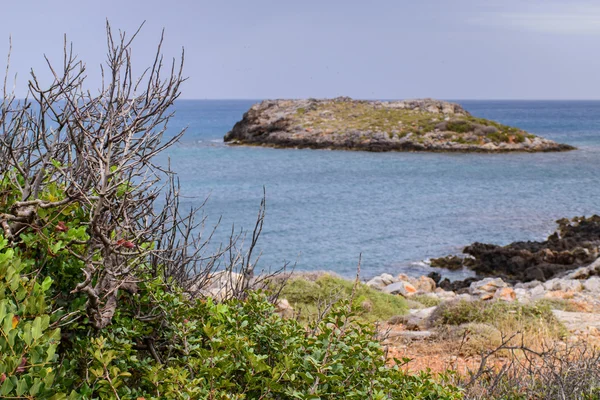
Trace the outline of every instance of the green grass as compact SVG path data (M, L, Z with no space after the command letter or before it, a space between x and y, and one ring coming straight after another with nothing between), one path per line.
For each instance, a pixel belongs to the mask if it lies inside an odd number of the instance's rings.
M321 130L327 133L341 132L351 130L380 132L387 133L391 138L395 135L401 138L410 133L418 137L434 131L440 125L444 127L443 131L450 132L446 139L465 144L476 144L480 141L472 139L475 132L480 137L494 143L510 142L521 143L526 139L536 137L517 128L504 125L494 121L470 116L454 116L448 121L443 120L446 116L425 111L376 107L368 102L333 101L328 103L319 103L316 107L308 109L300 108L296 110L296 123L306 128ZM494 127L486 133L480 132L487 127Z
M312 281L301 277L289 280L281 293L281 298L286 298L303 320L312 319L317 316L320 308L343 298L347 299L351 296L354 283L344 279L325 274ZM393 316L405 314L408 309L406 302L402 297L384 293L371 288L361 283L357 288L353 304L360 318L370 322L386 320Z
M487 324L506 334L517 332L527 333L531 336L547 338L559 338L565 336L567 332L565 328L554 316L548 303L540 303L526 304L514 302L494 301L472 301L460 300L441 304L432 316L432 321L435 326L461 325L471 323L478 323Z
M544 306L552 309L571 312L582 312L582 309L572 302L566 299L554 299L548 298L550 299L541 299L536 302L536 304Z
M428 308L429 307L437 306L442 302L439 298L425 294L418 294L420 295L415 295L411 296L410 300L415 301L419 303Z

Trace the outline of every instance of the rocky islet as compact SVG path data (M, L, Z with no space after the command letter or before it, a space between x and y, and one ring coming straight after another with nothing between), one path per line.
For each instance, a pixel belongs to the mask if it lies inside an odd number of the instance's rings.
M543 152L571 150L575 147L539 137L517 128L473 116L458 104L431 99L392 101L378 101L354 100L347 97L332 99L266 100L252 106L224 137L226 143L241 145L255 145L286 148L300 148L361 150L377 152L392 151L471 152L497 153L502 152Z

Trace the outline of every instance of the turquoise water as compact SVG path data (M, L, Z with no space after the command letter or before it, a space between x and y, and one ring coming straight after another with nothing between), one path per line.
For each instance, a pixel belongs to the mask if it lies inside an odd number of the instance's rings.
M222 218L216 237L217 241L226 239L232 227L252 229L264 187L267 194L267 216L259 247L262 253L261 267L279 267L284 261L296 262L299 270L332 270L347 276L353 276L359 257L362 253L362 276L367 277L383 272L420 274L431 271L420 260L459 252L464 246L476 241L504 244L516 240L537 240L545 238L555 227L555 219L600 213L600 102L458 101L475 115L514 125L554 140L578 146L579 150L565 153L513 154L488 155L484 154L384 153L230 147L222 142L222 137L255 101L193 101L177 102L177 115L170 126L173 131L188 125L188 130L180 144L168 151L173 168L180 176L185 205L199 204L209 197L205 210L208 228Z

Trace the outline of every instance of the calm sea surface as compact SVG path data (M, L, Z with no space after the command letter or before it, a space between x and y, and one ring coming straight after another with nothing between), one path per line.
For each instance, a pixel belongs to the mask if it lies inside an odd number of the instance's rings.
M364 152L230 147L222 142L222 137L255 101L191 101L177 102L177 113L170 126L170 133L187 125L188 130L180 144L168 151L173 168L179 174L186 205L199 204L209 197L204 210L209 228L222 218L215 241L225 240L233 227L252 229L265 186L267 197L267 216L259 247L263 254L261 260L262 267L278 267L286 261L297 262L298 270L332 270L346 276L354 275L359 256L362 252L362 276L367 277L383 272L419 274L431 271L421 260L460 252L463 247L475 241L505 244L515 240L543 240L555 227L555 219L600 213L600 102L526 101L458 101L474 115L519 127L557 141L577 146L578 150L565 153L531 154L497 154L370 153Z

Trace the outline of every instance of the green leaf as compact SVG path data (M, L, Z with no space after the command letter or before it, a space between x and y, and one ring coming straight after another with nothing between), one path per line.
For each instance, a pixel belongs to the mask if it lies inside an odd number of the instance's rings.
M62 241L59 241L53 245L52 248L52 252L56 254L57 253L64 247Z
M37 395L38 394L42 381L36 378L34 384L30 387L29 394L33 396Z
M9 394L12 390L14 388L14 384L13 384L11 379L5 379L5 380L1 387L0 388L0 395L5 396Z
M3 330L7 335L12 329L13 319L14 315L13 313L10 313L6 315L3 322Z
M42 321L40 317L38 315L33 322L32 327L32 335L33 339L37 341L43 334L42 327Z
M46 277L42 283L41 288L42 286L42 291L47 291L50 287L53 281L52 282L52 278L48 277Z
M17 383L16 390L17 395L20 396L21 396L28 391L29 388L27 383L25 379L21 378Z
M7 300L5 299L1 300L0 301L0 323L1 325L3 321L6 316L6 304Z

